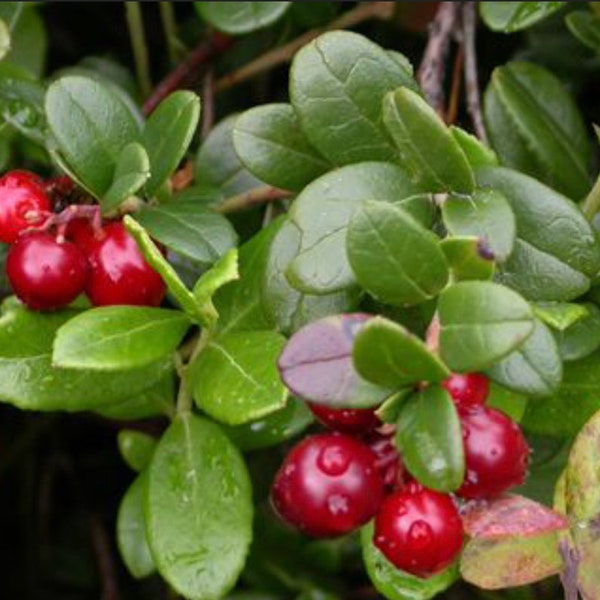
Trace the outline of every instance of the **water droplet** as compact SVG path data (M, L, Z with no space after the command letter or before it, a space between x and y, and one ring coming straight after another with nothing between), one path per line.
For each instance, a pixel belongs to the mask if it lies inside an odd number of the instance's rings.
M408 537L412 544L414 544L418 547L423 547L429 544L433 537L433 531L430 525L426 522L422 520L416 520L410 527L408 531Z
M333 515L347 514L349 511L349 502L347 497L341 494L333 494L328 498L327 503L328 508L330 513Z
M345 453L341 447L334 445L322 449L317 459L317 465L323 472L331 476L339 476L346 472L349 466L350 458L347 453Z

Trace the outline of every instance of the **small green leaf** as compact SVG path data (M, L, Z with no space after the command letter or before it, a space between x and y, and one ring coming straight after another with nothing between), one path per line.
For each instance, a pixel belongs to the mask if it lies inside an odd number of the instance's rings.
M514 214L509 203L499 192L492 190L476 190L473 195L469 196L450 195L444 202L442 206L442 215L445 226L452 235L459 236L475 236L482 240L498 262L504 262L512 252L516 236L516 223Z
M188 91L176 91L163 100L152 113L145 125L141 138L141 142L146 149L150 160L151 175L145 187L148 194L152 195L166 182L177 167L184 156L193 138L200 116L200 99L195 93Z
M588 316L590 313L586 305L582 304L551 302L540 302L533 305L534 312L539 319L554 329L561 332L571 327L572 325Z
M390 388L401 388L422 381L436 382L444 379L450 375L449 370L427 347L421 340L399 324L382 317L375 317L366 323L355 338L353 349L353 362L358 373L369 381Z
M383 120L387 130L393 139L399 151L402 160L419 184L430 192L443 192L452 191L460 193L471 193L475 185L473 173L468 161L462 149L438 115L420 95L408 88L401 88L386 95L383 101Z
M143 507L148 483L148 472L144 472L136 478L123 497L117 514L116 535L120 554L129 572L134 578L139 579L149 576L156 570L155 564L148 545Z
M530 27L553 13L563 7L567 3L558 1L526 2L485 1L479 4L481 17L489 28L495 31L501 31L506 33L510 33Z
M401 390L388 398L376 409L375 413L382 423L396 424L400 416L401 411L407 399L412 394L412 389L404 389L406 390Z
M559 352L563 360L568 361L574 361L584 358L597 350L600 346L600 309L594 304L589 303L577 306L586 309L588 314L568 327L563 331L555 332L555 336L558 346Z
M212 340L191 366L192 389L194 398L199 408L212 417L230 425L236 425L260 418L276 411L285 405L288 394L280 379L276 366L277 360L286 340L277 333L269 331L250 331L239 333L230 333Z
M473 170L487 166L498 166L499 162L496 153L490 148L482 143L478 138L459 127L455 126L451 126L450 131L454 140L458 143L466 157L470 165Z
M440 322L440 350L442 358L452 371L465 372L477 371L488 367L508 355L522 344L534 331L534 316L530 305L515 292L503 286L489 282L472 282L458 283L446 289L440 296L438 307Z
M9 52L11 48L11 36L9 28L4 20L0 19L0 60L4 59Z
M397 444L402 456L403 463L411 474L421 483L431 489L446 492L454 491L461 486L465 473L464 451L460 421L454 404L447 391L439 387L430 387L416 393L410 398L402 409L397 426Z
M119 431L117 438L118 447L121 455L127 465L135 471L140 472L149 464L156 447L157 440L153 437L140 431L134 430L124 429Z
M124 200L133 195L143 186L150 176L150 164L148 156L143 146L136 142L132 142L123 148L117 160L113 181L110 187L102 197L101 202L101 206L104 213L107 213L118 207Z
M587 47L596 52L600 52L600 19L598 15L586 10L578 10L568 14L565 18L566 25L574 36L583 44Z
M309 183L330 169L331 165L310 145L301 128L297 117L291 105L282 103L259 106L245 112L236 120L233 132L233 138L235 149L240 159L249 170L264 182L283 189L299 191Z
M148 542L159 573L178 594L194 600L212 600L223 597L233 586L244 565L252 535L253 510L250 481L242 456L217 425L188 413L177 418L162 436L150 465L145 511Z
M221 2L202 1L193 3L197 11L203 19L218 30L234 35L241 35L265 28L279 20L290 8L291 2L237 2L233 1L225 3Z
M495 268L495 264L490 250L486 243L479 238L473 237L451 237L441 241L440 245L443 252L450 267L453 282L473 280L490 280L493 276Z
M109 306L95 308L81 313L70 320L58 330L54 344L53 357L53 365L60 367L94 370L113 370L122 371L147 365L171 354L177 347L190 325L190 321L186 315L178 311L154 308L131 306Z
M401 306L419 303L434 297L445 287L449 277L448 266L437 236L422 226L409 214L401 208L382 202L369 201L365 203L356 211L349 225L346 243L349 262L360 285L379 301L389 304Z

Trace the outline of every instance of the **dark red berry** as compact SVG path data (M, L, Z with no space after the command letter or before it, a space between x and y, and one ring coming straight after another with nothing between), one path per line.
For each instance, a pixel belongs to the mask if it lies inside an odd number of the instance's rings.
M89 219L83 218L77 218L70 221L66 227L65 238L72 242L88 257L99 241L103 239L104 235L103 231L95 231Z
M518 424L500 411L483 406L466 409L459 409L462 427L465 453L466 473L465 479L461 487L456 493L461 497L470 499L495 497L513 487L522 484L525 480L530 450Z
M376 465L387 489L391 491L395 489L404 479L405 474L400 455L394 442L395 430L387 434L376 432L372 432L367 435L364 440L377 458Z
M0 241L6 243L13 243L23 230L39 224L51 209L51 202L43 189L41 179L35 174L25 171L11 171L0 178Z
M282 519L309 535L316 537L331 537L346 534L370 520L378 509L384 494L383 483L375 466L376 458L370 449L357 439L341 434L321 434L306 438L291 450L276 476L272 489L272 503Z
M76 185L70 177L62 175L49 178L42 184L46 193L55 203L59 203L74 192L76 188Z
M489 381L487 377L478 373L469 373L467 374L453 374L442 383L443 387L447 390L456 404L466 406L483 405L487 399L489 394Z
M59 242L48 233L36 232L22 235L10 248L7 256L6 267L7 275L15 294L30 308L36 310L50 310L62 307L73 301L84 289L88 274L88 264L84 256L76 246L69 242Z
M166 289L161 277L155 272L145 260L136 243L121 222L111 222L103 228L103 237L92 244L87 257L91 266L91 275L85 291L94 306L115 305L130 305L159 306L164 298Z
M346 433L354 434L366 432L374 429L381 424L373 409L333 409L325 406L307 402L309 408L319 422L330 429Z
M374 543L390 562L403 571L421 577L427 577L444 569L454 562L461 550L463 538L462 522L456 507L450 496L424 488L415 482L411 482L402 489L388 496L382 503L375 520Z

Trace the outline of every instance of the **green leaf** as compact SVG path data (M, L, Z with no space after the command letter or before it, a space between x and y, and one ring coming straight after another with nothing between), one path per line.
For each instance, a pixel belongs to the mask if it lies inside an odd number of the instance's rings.
M500 157L502 164L533 176L559 191L574 199L580 199L588 192L590 181L588 167L591 157L591 148L584 122L574 101L559 79L541 67L526 62L514 62L495 69L485 95L484 111L488 131L492 145Z
M584 317L571 325L563 331L554 332L561 358L566 361L572 361L581 359L596 351L600 346L600 309L593 304L578 305L586 310L588 314Z
M562 379L562 361L554 337L548 328L540 321L536 319L535 329L525 342L516 350L486 371L487 375L493 380L511 390L530 396L549 396L556 392Z
M495 152L490 148L482 143L478 138L459 127L451 125L450 130L452 136L461 148L473 170L487 166L499 166L498 158Z
M390 163L362 163L347 166L324 175L307 186L294 202L289 213L289 219L297 228L301 235L298 253L291 263L286 273L289 282L299 290L314 294L327 294L356 286L355 278L346 255L346 237L347 227L352 217L361 205L368 200L384 201L396 204L405 209L423 225L429 226L431 222L431 203L429 197L419 194L419 190L402 169Z
M459 236L474 236L480 239L493 254L493 258L499 262L504 262L512 252L516 236L516 223L514 214L508 201L499 192L493 190L476 190L473 195L467 196L450 195L442 204L442 215L445 226L452 235Z
M450 267L453 282L473 280L488 280L492 278L495 270L495 264L490 250L486 243L479 238L473 237L451 237L441 241L440 246Z
M132 306L105 306L85 311L71 319L57 331L52 358L54 366L78 369L118 371L127 370L147 365L172 354L190 326L190 321L186 315L178 311L155 308Z
M375 413L382 423L395 425L399 418L403 407L407 399L412 393L412 389L404 389L406 390L401 390L388 398L376 409Z
M533 305L534 312L539 319L557 331L563 331L567 329L577 322L587 317L590 313L586 305L582 304L551 302L540 302Z
M383 202L368 201L357 210L350 221L346 240L348 259L359 284L378 300L387 304L402 306L419 303L435 297L447 284L449 276L448 266L438 237L424 227L402 208Z
M5 2L1 3L0 18L4 19L11 32L11 49L5 60L28 71L33 76L39 79L44 74L48 45L48 38L45 25L37 10L33 6L25 4L21 10L18 6L14 9L9 5L18 3Z
M139 127L125 103L110 87L92 79L76 76L66 76L51 84L46 95L45 108L49 126L61 153L69 165L86 186L98 197L102 197L109 189L113 180L118 157L125 146L139 137Z
M300 191L303 187L330 169L331 165L310 145L303 132L292 105L280 103L259 106L245 112L236 120L233 132L233 140L236 152L246 167L262 181L274 186L288 190Z
M449 370L427 347L421 340L399 324L382 317L375 317L366 323L355 338L353 349L353 363L358 373L369 381L390 388L401 388L422 381L435 382L443 380L450 375Z
M396 439L403 463L410 473L421 483L431 489L446 492L454 491L461 486L465 473L465 463L461 424L454 404L447 391L439 387L430 387L415 393L403 407L398 421Z
M589 288L591 278L600 270L600 249L596 234L579 209L568 199L530 177L505 168L485 168L476 173L480 186L493 188L507 199L515 215L517 224L517 237L512 254L504 264L499 266L496 277L498 281L516 290L530 300L541 301L569 301L585 293Z
M382 113L381 101L385 94L401 86L417 89L411 72L392 57L382 48L361 35L345 31L333 31L321 35L305 46L295 55L290 72L290 98L305 133L312 145L327 159L334 164L341 165L370 160L395 160L397 153L384 129L381 121Z
M148 478L148 473L144 472L136 478L123 497L121 501L117 515L116 534L119 551L125 565L132 576L137 579L145 578L155 572L156 568L148 544L144 514L144 498L147 492Z
M448 288L440 295L438 307L440 322L440 351L442 360L454 371L463 372L477 371L488 367L508 355L522 344L533 333L535 321L532 309L526 301L515 292L503 286L489 282L473 282L458 283Z
M199 408L212 417L230 425L236 425L260 418L276 411L285 405L287 398L287 391L281 382L276 366L277 360L286 340L277 333L269 331L249 331L240 333L230 333L213 339L190 367L193 395Z
M9 28L4 20L0 19L0 60L2 60L10 50L11 46L11 39L10 32Z
M479 3L480 13L482 18L488 27L495 31L501 31L506 33L510 33L530 27L560 9L566 3L557 1L551 2L547 1L541 2L515 2L488 1Z
M595 14L586 10L578 10L568 14L565 18L566 25L574 36L583 44L587 47L596 52L600 52L600 18Z
M176 169L186 152L192 140L198 124L201 107L199 98L195 93L188 91L176 91L163 100L152 113L145 126L141 138L141 142L146 149L150 160L151 176L145 187L148 194L153 195L169 178Z
M124 200L133 195L143 186L150 176L150 164L148 156L143 146L136 142L132 142L123 148L117 160L113 181L109 189L103 196L101 200L101 206L104 213L107 213L118 207Z
M252 535L252 506L250 481L241 455L218 426L204 419L186 413L172 423L161 439L149 468L149 477L145 509L149 545L159 573L177 593L191 600L212 600L223 597L233 586L244 565Z
M387 94L383 101L383 122L399 151L402 163L408 168L416 181L428 191L435 192L443 192L452 191L462 193L472 193L475 184L473 173L466 156L444 123L434 110L419 94L408 88L402 88Z
M118 432L117 439L118 446L121 456L129 467L137 472L141 472L150 462L155 450L158 441L153 437L140 431L127 429L123 429Z
M290 7L291 2L217 2L203 1L194 3L197 12L203 19L220 31L234 35L243 35L270 26L282 17Z
M422 578L411 575L398 569L392 564L385 557L373 543L373 524L369 523L361 529L361 542L363 559L367 573L377 591L389 600L429 600L446 590L458 579L458 573L457 564L451 566L441 572L426 578Z

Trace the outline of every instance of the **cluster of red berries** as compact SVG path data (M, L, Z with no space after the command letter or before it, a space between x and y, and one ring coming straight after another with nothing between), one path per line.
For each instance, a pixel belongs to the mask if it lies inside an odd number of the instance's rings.
M14 292L23 303L33 310L53 310L66 306L84 292L94 306L119 305L135 305L158 306L164 298L166 288L161 278L146 262L133 239L120 221L101 222L97 207L70 206L57 215L51 210L74 185L68 178L54 178L45 182L35 174L25 171L11 171L0 178L0 241L11 245L6 260L7 275Z
M272 503L282 519L312 537L333 537L351 532L375 517L373 544L398 568L420 577L426 577L442 570L456 560L463 543L463 528L459 510L460 501L493 498L522 483L525 479L529 454L529 447L518 425L503 413L485 406L489 391L488 379L480 374L454 374L443 383L456 405L462 426L466 466L466 477L461 487L452 495L427 489L412 478L401 466L401 459L393 444L393 431L379 421L373 410L363 409L334 410L308 403L316 418L334 432L313 435L303 440L290 451L276 476L272 489Z

